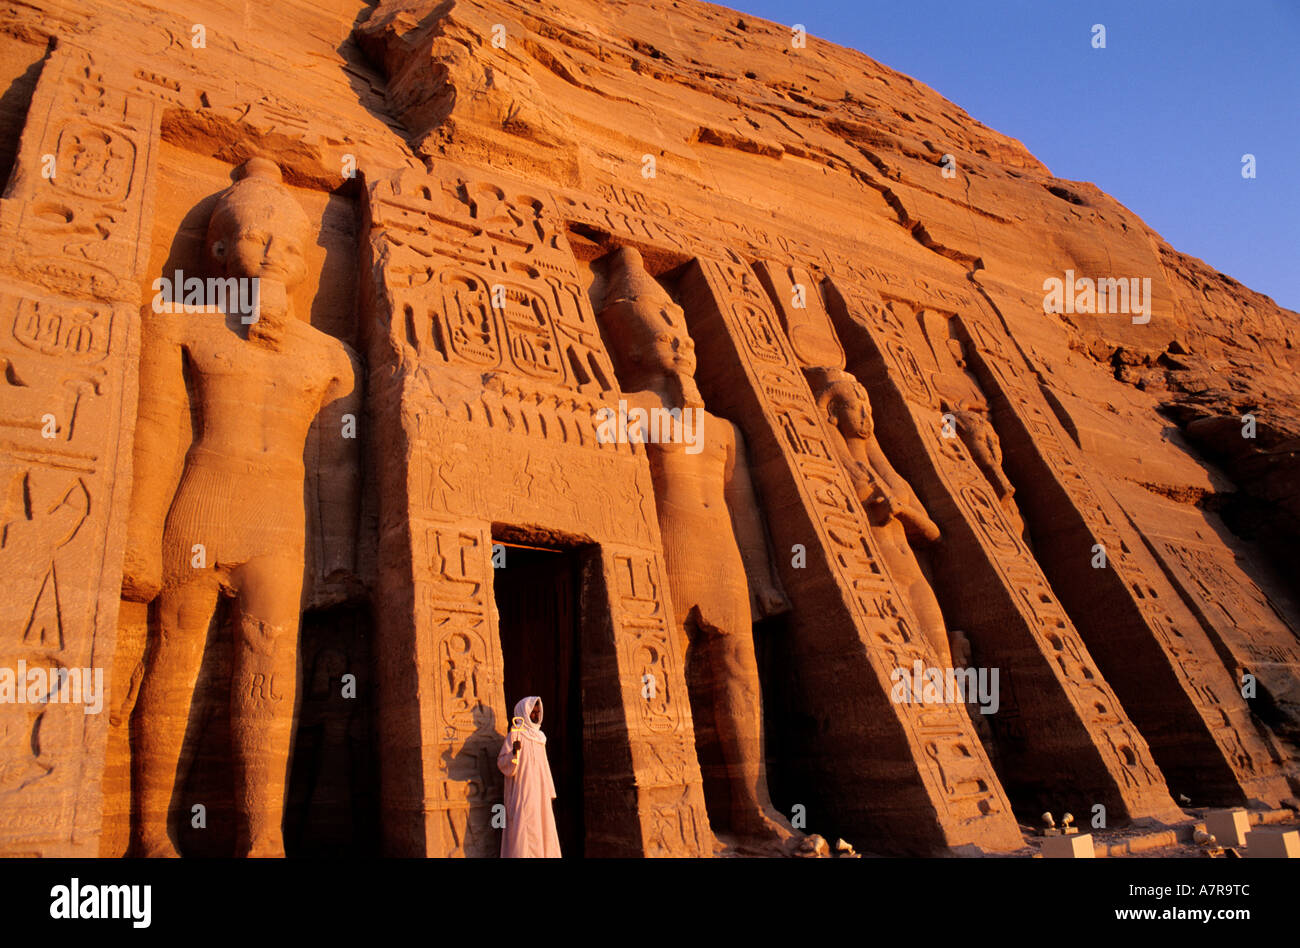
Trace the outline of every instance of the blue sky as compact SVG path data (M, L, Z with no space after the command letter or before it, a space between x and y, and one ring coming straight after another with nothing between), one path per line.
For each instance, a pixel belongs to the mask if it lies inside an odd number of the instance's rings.
M1094 182L1140 216L1171 244L1293 310L1300 310L1300 0L909 0L730 0L723 5L782 24L802 23L810 34L855 49L926 84L992 128L1018 139L1058 177ZM1242 155L1256 155L1256 179L1242 179ZM1106 25L1106 49L1092 48L1092 25Z

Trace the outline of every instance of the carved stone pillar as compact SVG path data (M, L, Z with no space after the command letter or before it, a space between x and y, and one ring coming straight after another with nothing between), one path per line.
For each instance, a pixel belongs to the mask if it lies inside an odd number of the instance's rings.
M0 383L0 491L0 574L16 582L0 600L0 669L84 669L105 688L99 713L87 713L91 705L69 703L66 689L58 702L0 704L0 853L54 856L96 855L101 815L101 784L107 727L119 683L111 680L121 579L120 566L131 487L131 449L136 403L138 312L152 210L151 192L159 122L156 103L130 91L129 80L109 74L90 51L62 44L47 60L36 88L6 199L0 203L0 355L5 371Z
M837 279L830 291L830 312L850 353L849 367L873 393L877 433L906 455L914 484L943 530L944 540L934 556L941 596L953 625L969 637L979 665L999 668L1000 707L988 718L1000 752L1000 774L1013 800L1034 813L1062 807L1087 814L1095 804L1105 805L1109 820L1138 817L1183 820L1147 745L1099 670L985 473L980 470L958 429L963 420L943 415L935 383L962 377L947 347L947 321L939 315L925 325L938 337L933 323L943 323L943 338L929 338L905 306L901 317L870 287ZM1061 773L1073 774L1066 789L1054 777Z
M996 417L1012 480L1023 487L1016 495L1028 522L1051 523L1050 534L1034 551L1104 676L1147 742L1173 793L1199 792L1198 804L1226 804L1257 800L1275 805L1290 793L1269 747L1257 731L1238 685L1224 668L1206 634L1115 499L1095 479L1061 427L1024 360L992 314L980 319L958 316L959 334Z
M934 656L882 562L848 478L835 455L800 367L753 270L734 254L722 259L699 258L678 284L699 357L699 384L708 404L743 428L757 486L764 498L782 580L794 606L791 630L798 705L810 723L801 745L805 752L788 761L805 793L809 825L831 827L865 847L920 852L971 844L990 850L1012 850L1023 844L1008 802L963 706L891 702L893 670L935 665ZM807 552L806 566L797 567L790 551L798 545ZM725 383L740 377L748 384Z
M1224 541L1228 531L1215 513L1162 501L1143 489L1115 490L1115 497L1211 639L1219 658L1239 683L1246 672L1253 676L1261 714L1278 733L1300 739L1300 630L1295 626L1294 613L1251 577L1248 559Z

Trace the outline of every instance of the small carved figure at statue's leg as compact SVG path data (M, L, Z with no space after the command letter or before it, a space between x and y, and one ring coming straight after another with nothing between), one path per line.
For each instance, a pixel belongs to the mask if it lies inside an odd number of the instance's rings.
M282 826L300 685L298 643L302 573L301 558L259 557L239 568L234 577L239 593L239 620L231 686L231 724L235 803L239 821L236 856L282 857L284 853Z
M747 843L778 854L784 852L787 842L797 836L790 824L772 805L767 788L761 703L757 662L749 630L730 634L710 628L702 631L700 644L706 651L709 671L712 679L716 727L728 774L731 793L730 819L732 831Z
M158 635L151 641L146 660L147 668L135 713L133 771L135 802L132 824L132 852L145 857L179 857L176 839L171 831L169 815L181 771L181 759L194 693L219 592L218 580L212 573L204 573L186 585L166 585L158 598Z

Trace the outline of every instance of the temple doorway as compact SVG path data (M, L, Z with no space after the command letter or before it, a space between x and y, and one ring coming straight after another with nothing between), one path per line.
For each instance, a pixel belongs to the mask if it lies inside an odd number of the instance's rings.
M507 715L522 696L537 695L543 699L543 729L547 737L547 752L557 793L554 810L563 857L581 857L585 849L583 782L583 732L579 594L582 563L578 553L495 541L497 567L493 571L494 598L498 609Z

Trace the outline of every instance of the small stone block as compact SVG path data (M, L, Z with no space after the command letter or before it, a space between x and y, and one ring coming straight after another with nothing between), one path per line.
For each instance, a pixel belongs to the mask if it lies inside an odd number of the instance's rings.
M1300 858L1300 830L1293 829L1285 830L1270 828L1260 828L1252 831L1247 838L1247 856L1251 858Z
M1245 845L1245 837L1251 830L1248 813L1243 807L1224 810L1215 810L1208 813L1205 819L1207 831L1214 836L1221 846L1238 846Z
M1045 839L1042 849L1042 855L1046 858L1095 858L1095 850L1091 834L1080 834L1072 836L1056 836Z

